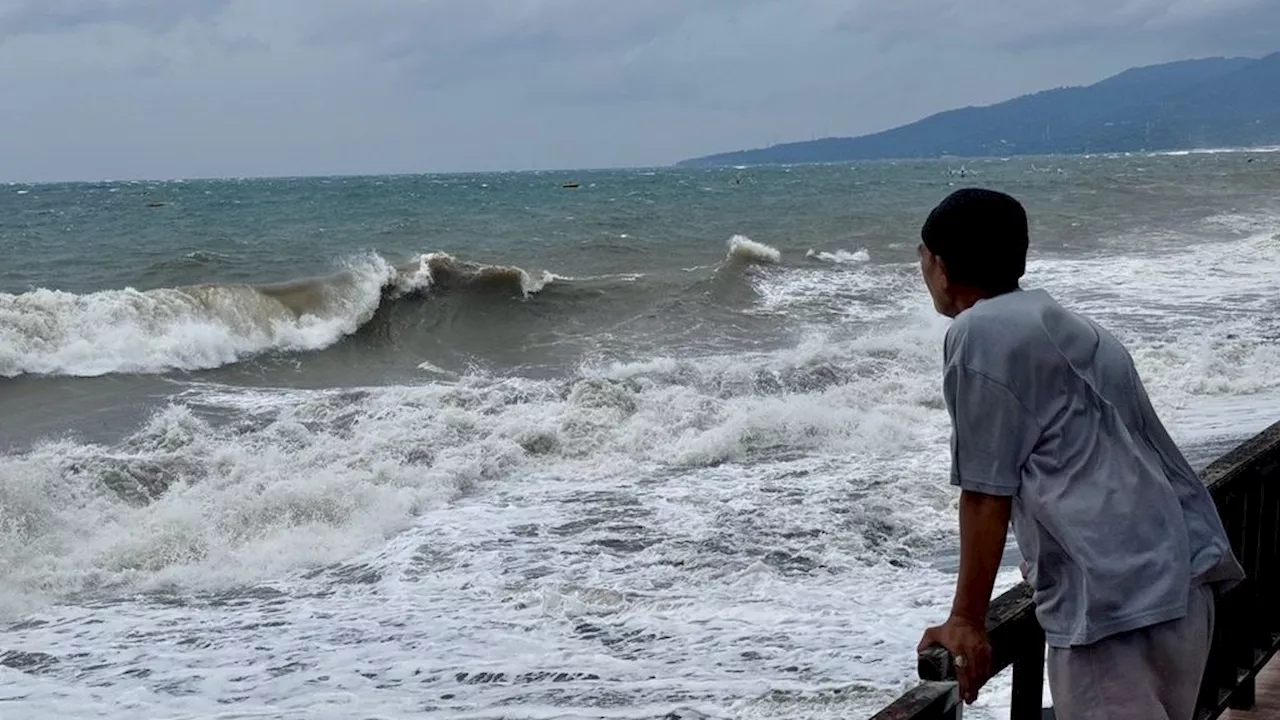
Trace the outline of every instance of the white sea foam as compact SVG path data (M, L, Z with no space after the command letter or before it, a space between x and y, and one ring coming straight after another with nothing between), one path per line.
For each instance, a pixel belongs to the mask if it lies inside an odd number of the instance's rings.
M886 467L888 447L937 445L943 431L939 410L909 392L839 383L772 396L755 395L745 383L755 364L724 357L706 366L692 360L610 368L563 387L531 381L465 381L457 385L373 390L365 396L296 392L274 397L205 388L188 400L233 406L259 419L251 435L202 425L183 409L167 411L120 455L64 444L43 448L5 471L3 487L23 487L21 503L5 498L25 526L22 544L5 537L6 591L66 592L122 583L130 590L217 590L271 579L273 591L293 598L280 606L250 598L224 606L198 600L165 610L142 603L97 611L106 622L61 638L38 627L8 635L8 647L65 658L111 646L110 678L147 670L146 687L187 687L194 697L146 691L105 704L68 687L105 673L68 660L62 682L24 686L25 707L37 708L67 688L58 708L97 707L110 712L199 713L232 696L248 696L263 712L328 711L326 696L357 692L363 712L400 716L409 700L430 697L461 717L496 717L484 707L519 706L522 718L564 715L555 706L593 707L609 696L629 698L621 718L667 713L674 692L709 711L761 695L764 683L805 695L859 678L872 689L856 698L858 712L891 696L912 662L907 648L920 628L894 608L942 609L946 576L922 564L950 520L950 497L938 458L912 456ZM161 500L137 507L99 489L111 460L129 464L136 474L181 457L215 472L173 485ZM791 356L765 359L767 375L819 372L836 352L817 341ZM863 652L884 640L905 649L890 662L865 662ZM342 560L351 562L308 580L286 570ZM501 672L507 681L474 684L455 678ZM196 652L171 653L199 627ZM763 463L750 460L803 449L805 456ZM514 681L560 674L591 675L588 679ZM265 623L281 623L268 634L253 630ZM0 676L2 689L22 679ZM388 544L385 535L411 525Z
M546 271L531 273L519 267L471 263L443 253L427 253L397 268L375 254L355 260L332 276L276 285L203 285L140 291L132 289L102 291L84 295L45 289L15 295L0 292L0 377L34 375L95 376L116 373L155 373L216 368L264 353L313 351L329 347L357 330L372 318L388 291L395 297L456 289L510 291L529 297L562 277Z
M870 259L870 255L868 251L864 249L853 251L842 250L830 251L818 251L811 249L806 253L806 257L824 262L839 264L855 264L868 262Z
M917 273L908 268L889 266L861 266L833 274L832 270L809 267L788 268L785 272L753 278L753 286L759 298L758 302L749 312L760 314L795 317L797 323L805 322L818 325L830 325L834 316L864 324L875 323L918 311L928 306Z
M557 279L566 279L546 271L538 273L536 277L525 270L514 266L490 265L461 261L449 254L436 252L421 255L411 263L401 267L396 277L396 288L406 293L432 289L438 286L499 286L512 284L526 297L539 292Z
M397 276L394 268L375 256L354 263L326 282L318 281L306 287L266 289L247 286L198 286L140 291L130 289L105 291L84 295L41 289L17 295L0 293L0 376L11 377L24 374L91 376L112 373L155 373L174 369L191 370L218 367L261 352L314 350L331 345L366 322L379 306L383 286Z
M728 251L727 260L751 263L757 263L776 264L781 262L782 257L780 251L766 244L755 241L743 235L734 235L728 242Z
M589 368L572 381L463 378L457 383L357 391L248 391L203 384L116 450L59 442L0 462L4 596L8 611L34 609L45 598L88 592L222 591L264 582L285 596L315 596L307 605L330 620L308 620L294 606L259 602L223 607L200 601L157 613L145 603L97 613L112 620L60 640L38 628L9 634L10 647L66 657L112 645L111 675L147 670L149 688L169 685L193 688L201 699L142 692L129 703L100 703L73 691L57 707L196 714L237 692L270 714L307 709L326 713L325 693L357 692L352 669L377 675L384 690L360 689L362 712L397 714L408 697L451 695L453 710L518 705L526 717L564 715L556 706L594 707L611 695L629 698L620 718L671 711L662 699L681 692L708 712L761 694L761 677L804 696L860 676L872 688L855 701L874 705L890 697L912 661L907 651L888 664L861 659L883 629L905 648L918 628L891 607L942 603L946 577L926 564L951 519L952 494L942 477L942 456L892 450L938 446L946 423L930 386L902 379L931 376L935 360L920 332L936 343L938 327L908 327L844 348L817 337L786 353L663 360ZM455 679L459 672L541 677L574 672L597 680L472 683ZM147 616L149 651L124 652L133 612ZM29 707L38 707L66 684L23 686ZM213 426L192 413L202 407L233 411L240 421ZM202 642L196 655L167 653L198 626ZM297 571L344 562L312 579ZM286 623L264 636L250 628L277 620ZM139 502L150 488L168 485L156 501ZM528 635L505 634L512 621L528 628ZM271 669L298 664L282 682ZM0 677L4 690L22 678ZM448 654L427 649L447 642Z
M1268 146L1248 147L1239 147L1210 148L1181 150L1161 151L1149 153L1153 157L1163 156L1178 157L1205 154L1262 153L1280 153L1280 146Z
M421 370L443 376L455 377L459 374L442 368L427 361L423 361L416 366Z

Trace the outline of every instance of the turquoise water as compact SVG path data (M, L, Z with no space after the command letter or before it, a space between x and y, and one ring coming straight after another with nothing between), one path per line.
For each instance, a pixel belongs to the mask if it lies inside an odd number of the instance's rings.
M717 248L731 235L743 234L785 247L881 246L914 241L918 220L946 190L965 181L1014 188L1037 213L1039 249L1082 248L1119 228L1155 226L1175 230L1213 210L1273 202L1276 162L1243 164L1238 154L1176 157L1021 159L964 163L929 162L774 168L691 170L672 169L390 177L192 181L9 186L0 192L0 229L4 239L0 288L11 293L42 286L79 292L133 286L143 289L206 282L267 283L327 272L338 258L369 251L400 259L438 250L471 260L588 274L647 267L656 255L675 264L715 261ZM581 184L575 191L561 188L567 181Z
M1027 280L1110 327L1128 343L1159 412L1196 461L1273 421L1280 399L1280 157L1219 154L869 164L813 167L0 186L0 623L0 649L30 653L0 673L0 715L350 717L353 707L369 717L859 717L895 696L912 674L919 631L946 614L956 498L946 481L947 420L938 391L943 320L933 313L916 268L918 226L930 207L954 187L976 183L1013 191L1030 209L1034 238ZM998 680L974 716L1007 702L1007 686Z

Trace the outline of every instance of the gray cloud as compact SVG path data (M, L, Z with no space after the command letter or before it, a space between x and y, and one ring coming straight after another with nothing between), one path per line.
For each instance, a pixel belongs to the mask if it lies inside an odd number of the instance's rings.
M734 0L611 2L592 0L348 0L320 3L309 0L0 0L0 79L8 94L9 126L0 136L0 177L11 179L329 173L657 164L694 154L830 135L869 132L953 106L986 103L1051 86L1091 82L1134 65L1216 54L1258 55L1280 49L1280 4L1270 0L992 0L983 4L953 0Z
M0 6L0 37L33 34L55 34L69 32L85 27L106 24L122 24L155 33L167 32L185 20L211 17L225 10L234 0L15 0Z

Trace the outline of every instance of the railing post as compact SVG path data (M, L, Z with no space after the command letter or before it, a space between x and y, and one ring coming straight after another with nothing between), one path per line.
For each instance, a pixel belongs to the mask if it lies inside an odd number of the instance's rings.
M1003 636L1012 655L1012 693L1010 709L1010 720L1041 720L1043 713L1043 695L1046 649L1044 633L1032 616L1031 622L1020 622L1016 628L1019 634ZM928 649L918 657L918 673L923 680L946 681L955 678L955 669L951 656L942 648L936 646Z
M1204 471L1203 477L1212 495L1234 551L1247 573L1242 583L1217 597L1215 632L1209 662L1201 690L1199 718L1215 718L1227 708L1242 710L1253 709L1256 699L1256 674L1280 643L1280 616L1275 609L1280 598L1277 587L1280 538L1280 422L1221 458Z
M1263 517L1259 542L1260 569L1256 579L1259 590L1259 604L1262 610L1261 627L1265 635L1264 641L1274 642L1276 633L1280 631L1280 569L1280 477L1268 477L1264 475L1261 482L1261 489Z
M933 682L954 682L956 674L953 661L949 653L938 644L925 649L917 658L917 674L921 680Z
M1229 706L1232 710L1251 711L1256 707L1256 684L1255 677L1251 676L1248 679L1238 685L1232 693L1231 700Z
M1010 714L1011 720L1042 720L1043 692L1046 655L1046 645L1043 629L1036 625L1035 630L1027 629L1028 636L1025 640L1025 647L1013 664L1012 691Z

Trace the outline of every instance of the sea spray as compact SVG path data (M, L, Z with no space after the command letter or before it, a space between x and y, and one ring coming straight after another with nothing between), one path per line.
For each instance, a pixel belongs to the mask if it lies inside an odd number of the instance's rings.
M726 260L733 262L772 264L780 263L782 258L780 251L768 245L753 240L743 235L734 235L728 242L728 252Z
M498 491L531 472L601 473L710 468L803 451L826 455L892 446L920 433L916 443L927 443L941 432L942 417L927 385L890 389L879 379L891 357L920 373L930 367L933 356L912 338L920 331L936 336L937 328L909 329L878 342L880 357L867 356L865 340L844 347L817 336L792 352L585 367L573 378L558 381L472 376L415 386L323 391L253 391L209 384L196 385L119 445L109 447L63 440L38 446L23 455L0 458L0 508L6 508L0 562L12 606L48 592L55 597L101 587L217 589L259 581L294 569L340 561L404 529L425 509L473 490ZM233 422L210 422L209 411Z

